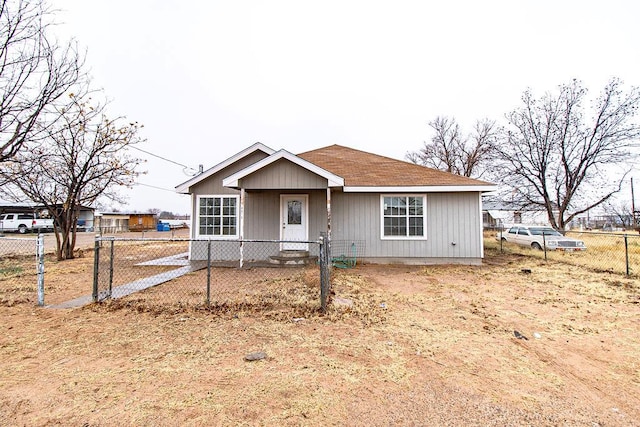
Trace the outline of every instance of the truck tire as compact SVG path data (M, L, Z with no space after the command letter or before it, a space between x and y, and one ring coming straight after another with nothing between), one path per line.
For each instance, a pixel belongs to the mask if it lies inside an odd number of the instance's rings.
M21 234L26 234L28 230L27 226L23 224L20 224L18 228L18 232Z
M533 248L531 249L538 250L542 250L542 248L540 244L536 242L533 242L531 246Z

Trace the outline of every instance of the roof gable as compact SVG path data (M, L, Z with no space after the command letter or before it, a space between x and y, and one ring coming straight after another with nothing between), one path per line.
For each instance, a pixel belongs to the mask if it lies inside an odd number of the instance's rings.
M268 155L272 154L276 151L260 143L256 143L218 164L208 169L202 173L175 187L177 193L188 193L190 187L208 178L223 169L244 158L257 151L261 151Z
M227 187L236 188L239 186L239 180L281 159L285 159L326 179L329 187L340 187L344 186L344 179L322 168L315 164L305 160L285 150L279 150L271 155L228 177L223 180L223 186Z

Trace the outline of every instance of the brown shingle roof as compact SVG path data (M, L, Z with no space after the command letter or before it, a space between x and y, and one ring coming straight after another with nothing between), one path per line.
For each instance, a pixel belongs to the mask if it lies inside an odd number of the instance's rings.
M333 145L298 154L299 157L343 178L346 186L380 187L401 186L459 186L492 185L486 182L461 176L406 162L338 145Z

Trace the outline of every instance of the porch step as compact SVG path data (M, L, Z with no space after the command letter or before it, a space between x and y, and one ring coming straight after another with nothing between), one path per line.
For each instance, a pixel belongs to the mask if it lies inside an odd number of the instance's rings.
M308 251L304 250L283 250L276 256L269 256L269 262L274 265L283 266L302 266L312 264L317 261L317 256L310 256Z
M289 258L300 258L309 257L309 251L307 250L294 250L291 249L287 250L282 250L278 253L280 257Z

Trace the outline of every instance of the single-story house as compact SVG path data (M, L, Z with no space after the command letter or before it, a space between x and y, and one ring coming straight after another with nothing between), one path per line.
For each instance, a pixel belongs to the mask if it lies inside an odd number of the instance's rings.
M136 231L155 230L157 226L158 219L156 214L150 213L139 213L135 212L129 214L129 231Z
M491 229L508 228L514 225L520 224L546 226L551 226L546 208L539 206L524 206L519 202L501 200L493 196L484 197L483 204L483 224L486 229ZM567 225L566 229L581 228L588 228L591 222L587 213L576 216L571 223ZM554 209L552 212L556 219L559 215L558 209Z
M483 221L485 228L491 229L504 228L509 227L515 224L540 225L548 226L550 224L546 210L538 206L523 207L516 202L500 200L494 197L486 197L483 201Z
M295 155L285 150L274 150L260 143L256 143L176 187L177 192L192 195L191 236L195 240L217 239L222 240L265 239L295 241L317 240L321 233L327 233L331 242L356 242L365 248L358 260L375 263L433 264L440 263L480 264L483 257L482 193L495 190L493 184L338 145L333 145ZM196 246L202 242L192 242L190 259L202 259L207 254ZM280 246L281 250L305 250L306 245L287 243Z
M100 233L110 233L125 232L129 231L129 213L113 212L102 212L95 215L95 223L94 221L95 230Z
M41 206L35 203L28 202L20 203L13 202L0 200L0 214L9 213L40 213Z
M114 233L134 231L140 231L155 230L158 222L156 214L150 213L126 212L106 212L96 215L97 229L98 230L103 233Z

